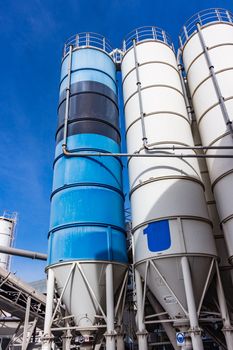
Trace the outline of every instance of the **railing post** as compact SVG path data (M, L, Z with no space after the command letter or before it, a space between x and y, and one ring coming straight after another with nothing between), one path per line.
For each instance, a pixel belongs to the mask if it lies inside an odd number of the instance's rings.
M215 11L218 21L221 21L221 16L217 8Z
M79 34L77 34L76 37L76 47L79 47Z
M86 46L89 46L90 44L90 33L86 33Z
M152 27L152 32L153 38L155 41L156 37L156 31L155 27Z
M188 34L186 26L183 27L186 39L187 41L188 39Z
M165 32L162 30L162 34L163 40L167 45L167 40Z
M229 11L226 11L226 14L228 19L230 23L232 23L232 19L230 14Z

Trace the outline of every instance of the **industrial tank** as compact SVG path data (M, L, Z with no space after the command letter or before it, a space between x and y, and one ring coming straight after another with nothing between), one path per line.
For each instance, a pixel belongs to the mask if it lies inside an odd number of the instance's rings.
M48 270L53 270L58 292L66 307L68 314L72 315L76 326L81 328L81 334L86 335L98 330L97 324L106 312L106 270L109 265L113 266L113 286L115 294L123 280L124 274L127 268L127 258L124 221L124 196L122 190L122 165L119 159L111 156L103 157L90 155L98 152L111 153L120 152L120 138L115 64L109 53L113 50L104 37L97 34L87 33L82 33L70 39L66 44L62 61L60 90L58 112L58 125L56 135L56 150L54 164L53 191L51 197L51 214L49 238L48 263ZM67 135L64 136L67 116ZM80 155L86 152L86 156Z
M218 156L223 154L227 156L232 156L233 138L232 120L233 110L233 89L232 85L233 73L232 57L233 51L233 16L229 11L222 9L209 9L201 12L193 16L185 25L182 29L180 40L183 61L186 73L192 101L203 146L208 147L213 147L216 149L206 149L206 155ZM221 224L224 234L228 251L229 262L232 262L233 254L233 158L208 158L207 162L212 188L216 202ZM229 147L229 149L224 149L224 147Z
M16 213L12 213L4 212L2 216L0 216L0 246L6 247L10 247L12 243L14 236L14 231L16 223L17 216ZM0 253L0 267L3 268L7 270L9 269L10 257L8 254Z
M189 266L192 279L192 286L194 302L198 308L209 271L212 259L216 257L216 251L210 222L205 201L203 185L201 181L198 163L193 150L185 150L181 151L175 147L193 147L193 141L190 124L185 105L184 97L172 43L168 35L161 29L154 27L145 27L134 31L128 35L123 44L122 73L127 146L129 153L154 154L156 157L130 157L128 161L132 215L134 251L134 262L135 268L162 306L174 321L188 317L187 311L190 307L189 296L186 289L185 266ZM174 150L159 150L155 147L174 147ZM181 156L166 158L169 154L177 154ZM182 158L181 154L185 155L190 154L191 158Z

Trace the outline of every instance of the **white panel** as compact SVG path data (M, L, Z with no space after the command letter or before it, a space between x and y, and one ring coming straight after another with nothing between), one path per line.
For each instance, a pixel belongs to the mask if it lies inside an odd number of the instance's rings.
M233 52L233 46L231 45L227 45L225 46L221 46L215 47L211 49L208 51L210 56L210 58L215 70L217 73L222 70L229 69L233 69L233 64L232 60ZM209 76L209 71L208 67L206 63L206 60L204 55L200 55L196 60L190 67L188 73L190 91L192 95L194 91L199 84L203 82L205 78ZM198 74L195 74L195 65L198 64L199 66L199 70ZM224 56L224 60L222 60L223 55Z
M162 142L167 144L167 146L172 146L173 143L180 143L180 145L193 145L191 137L191 131L189 123L182 117L178 115L169 113L159 113L144 117L145 127L149 144L158 144ZM131 153L136 151L140 149L142 145L142 131L141 120L139 120L130 126L127 133L127 144L128 152ZM175 129L177 132L173 133ZM191 151L187 153L193 153Z
M174 88L183 93L180 81L178 70L171 66L166 64L158 63L150 63L139 66L139 72L140 76L141 88L154 85L168 85ZM137 92L137 88L136 69L132 70L126 78L123 83L124 95L124 99L127 100L133 93Z
M200 248L199 244L200 240L204 242L203 249L202 253L211 255L215 251L215 247L214 240L212 240L212 229L210 223L194 220L182 219L182 223L181 221L174 219L168 221L169 222L171 241L175 243L166 251L152 252L148 249L147 238L143 231L147 226L146 225L139 229L134 233L135 259L135 263L142 261L146 258L157 258L168 255L175 254L183 254L185 246L188 254L196 254L200 253Z
M152 182L142 186L132 193L131 199L132 211L133 227L143 223L149 220L153 221L159 218L163 219L171 216L175 217L182 216L195 216L209 219L202 186L195 182L188 180L166 179L164 180ZM200 250L203 249L201 245Z
M142 90L143 108L145 114L148 114L157 112L167 112L176 113L181 115L188 120L186 109L184 102L183 96L179 93L173 89L168 88L164 87L153 87ZM125 106L126 124L126 129L134 121L140 117L139 107L138 94L134 94L128 101Z
M205 28L203 28L203 34L206 44L206 46L210 48L217 45L227 44L232 43L233 31L233 27L231 24L223 23L225 24L220 23L216 23L216 24L208 26ZM203 52L202 48L197 34L194 34L191 38L186 44L184 49L186 52L184 56L184 62L186 69L188 69L193 60L196 59L197 56Z
M219 102L218 99L213 83L212 79L208 79L201 85L199 87L193 97L193 102L198 118L203 114L206 112L213 106ZM225 71L220 73L216 75L221 91L222 96L226 99L233 96L232 82L233 80L233 70L229 70L231 71ZM207 96L207 92L208 90L208 94Z
M177 69L176 59L172 50L166 45L160 42L151 41L149 42L145 42L137 44L137 55L139 64L150 62L165 62L170 64ZM122 67L122 76L125 77L128 73L130 71L135 67L134 54L133 49L131 49L123 56Z
M131 189L136 186L141 184L149 179L164 177L169 176L180 177L184 177L188 176L200 181L200 176L197 170L197 159L195 158L186 159L186 158L181 159L179 158L154 158L141 158L139 162L137 158L131 158L129 162L130 162L129 171L129 176ZM183 154L188 153L188 151L184 151ZM180 153L180 151L176 151L176 153ZM193 152L190 151L189 154Z

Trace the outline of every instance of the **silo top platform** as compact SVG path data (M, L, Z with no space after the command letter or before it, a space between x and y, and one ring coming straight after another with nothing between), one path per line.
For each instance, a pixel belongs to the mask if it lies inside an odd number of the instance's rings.
M133 45L133 40L137 41L135 42L137 43L147 41L152 41L150 40L162 42L164 43L174 50L174 47L170 36L162 29L158 27L152 26L145 26L136 29L130 32L123 41L123 51L125 52L130 49Z
M185 44L193 34L197 32L197 24L199 23L202 27L205 26L212 24L219 23L229 23L233 24L233 14L229 11L225 9L219 8L210 8L212 9L207 9L197 13L190 18L185 24L182 28L179 38L181 47L183 47Z
M71 45L74 49L77 48L96 48L105 52L109 54L113 52L113 48L107 39L103 36L97 33L91 32L84 32L71 36L65 43L63 53L63 57L69 52L69 48Z

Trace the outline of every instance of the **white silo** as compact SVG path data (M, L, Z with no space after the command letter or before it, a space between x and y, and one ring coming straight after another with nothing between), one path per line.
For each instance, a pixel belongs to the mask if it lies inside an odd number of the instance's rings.
M135 275L137 291L139 344L140 349L146 349L146 334L143 313L144 294L141 283L142 279L169 315L171 320L177 327L190 326L190 333L194 349L203 349L198 317L205 290L211 277L210 271L216 257L216 251L212 231L212 227L208 214L197 160L193 150L182 150L183 157L177 157L173 155L181 154L179 147L193 147L193 142L189 119L186 110L182 88L172 43L167 35L160 29L153 27L146 27L137 30L129 34L123 44L122 72L127 144L128 153L153 154L157 157L130 158L128 163L130 183L130 193L132 209ZM174 147L174 150L158 150L158 147Z
M0 216L0 246L6 247L10 247L12 243L14 235L14 231L16 223L17 216L16 213L12 213L4 212L2 216ZM9 255L4 253L0 253L0 267L1 267L8 270L9 268L10 261L10 257Z
M221 9L209 9L201 12L191 18L183 28L181 33L180 40L183 60L192 101L195 112L203 146L208 147L214 147L214 149L207 149L205 154L217 156L224 153L228 158L208 158L207 162L212 188L217 205L221 225L223 229L228 251L229 260L232 264L233 254L233 138L232 120L233 112L233 87L232 83L233 75L233 66L232 62L233 48L233 16L229 11Z
M229 264L227 253L226 245L223 233L221 228L219 216L217 211L216 204L213 194L208 170L205 158L198 159L201 173L201 177L205 188L205 195L209 216L213 224L213 230L218 256L218 264L216 276L209 289L205 299L205 308L206 308L212 311L220 311L223 325L222 330L224 334L228 350L233 350L233 330L231 323L229 312L232 312L232 302L233 298L232 293L233 283L233 266ZM195 146L199 147L198 154L204 154L202 147L200 136L195 116L193 113L192 124L192 129ZM216 309L216 300L218 300L218 304Z

